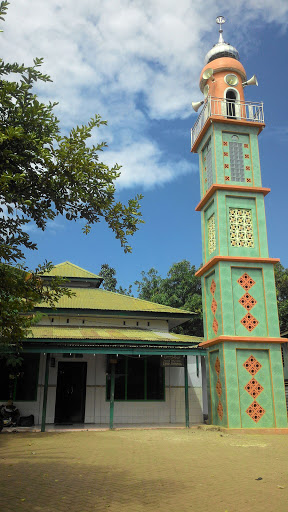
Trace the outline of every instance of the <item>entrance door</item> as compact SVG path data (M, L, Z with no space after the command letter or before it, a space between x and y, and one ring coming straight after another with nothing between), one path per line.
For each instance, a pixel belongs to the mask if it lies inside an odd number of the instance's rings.
M69 424L76 423L84 423L85 407L86 385L87 362L58 362L58 371L56 397L55 416L55 423Z

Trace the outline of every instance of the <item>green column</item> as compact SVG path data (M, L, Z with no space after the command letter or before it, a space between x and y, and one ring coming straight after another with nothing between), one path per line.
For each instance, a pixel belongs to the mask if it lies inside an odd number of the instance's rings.
M48 390L49 370L50 357L50 353L47 353L46 358L45 372L44 391L43 398L42 413L41 432L45 432L46 416L47 402Z
M114 403L115 383L115 362L112 360L110 360L111 366L111 372L110 399L110 429L113 429L114 408Z
M188 371L187 360L187 356L185 356L184 359L184 371L185 391L185 423L187 428L189 428L189 401L188 382Z

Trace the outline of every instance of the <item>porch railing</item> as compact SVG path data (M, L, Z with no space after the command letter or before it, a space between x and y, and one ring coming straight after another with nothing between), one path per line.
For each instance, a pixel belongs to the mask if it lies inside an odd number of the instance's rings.
M233 101L221 98L207 96L203 108L196 122L191 130L191 148L192 148L204 125L208 118L212 116L221 117L224 119L246 120L251 122L264 123L264 116L263 103L248 102L240 101Z

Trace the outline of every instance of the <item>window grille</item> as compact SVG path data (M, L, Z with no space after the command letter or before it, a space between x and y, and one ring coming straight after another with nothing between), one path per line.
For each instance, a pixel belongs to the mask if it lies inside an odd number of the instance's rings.
M212 159L212 153L210 141L207 147L206 159L207 177L207 185L208 189L210 188L213 183L213 178Z
M243 148L242 143L236 142L229 142L230 163L231 175L231 181L244 182L245 182L245 177L243 157Z

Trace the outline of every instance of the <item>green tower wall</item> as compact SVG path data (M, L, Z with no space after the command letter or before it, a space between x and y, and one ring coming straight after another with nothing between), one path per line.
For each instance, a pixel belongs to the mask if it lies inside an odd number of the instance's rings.
M212 120L198 147L200 178L201 214L203 270L201 270L203 307L204 336L208 353L207 362L208 401L210 423L230 428L287 428L287 417L274 272L274 261L269 258L264 197L269 190L262 187L258 142L259 127L237 123L216 122ZM284 355L288 362L288 351Z

